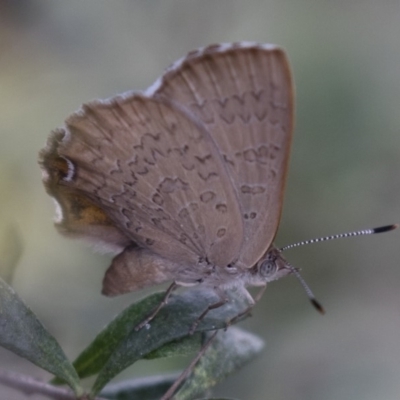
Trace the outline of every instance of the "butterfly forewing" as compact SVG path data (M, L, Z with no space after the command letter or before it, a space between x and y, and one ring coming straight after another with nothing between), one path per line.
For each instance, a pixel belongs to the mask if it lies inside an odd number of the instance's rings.
M193 52L167 70L157 83L149 89L147 93L162 96L185 107L204 124L216 143L239 199L244 227L244 243L238 259L238 264L248 268L255 264L270 246L277 230L282 207L284 186L288 164L293 124L293 92L291 76L286 56L282 50L273 46L244 45L234 44L213 46Z
M243 242L243 225L235 191L217 148L201 121L196 121L183 109L167 101L136 94L129 94L104 102L95 102L85 106L66 121L65 134L57 150L59 156L68 161L73 167L68 178L60 183L84 195L103 210L122 232L136 243L171 261L181 264L195 265L201 259L206 259L216 265L225 265L235 260Z

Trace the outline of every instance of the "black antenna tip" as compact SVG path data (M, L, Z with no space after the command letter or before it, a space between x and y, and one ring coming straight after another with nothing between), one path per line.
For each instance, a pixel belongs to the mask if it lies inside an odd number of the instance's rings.
M310 300L315 309L321 314L323 315L325 314L325 310L321 304L314 298L311 298Z
M374 228L373 231L374 234L378 233L382 233L394 230L398 228L399 226L399 224L390 224L392 225L381 226L383 227Z

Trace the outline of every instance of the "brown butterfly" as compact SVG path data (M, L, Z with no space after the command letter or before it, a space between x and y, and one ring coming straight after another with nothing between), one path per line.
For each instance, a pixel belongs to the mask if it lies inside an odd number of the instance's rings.
M59 231L68 236L87 239L99 247L117 253L104 278L103 293L112 296L169 281L173 282L165 297L177 286L203 285L214 289L220 300L208 308L218 307L227 301L226 289L234 288L247 299L250 308L255 302L246 286L261 286L291 273L298 274L273 244L280 219L293 130L294 110L294 90L288 61L283 50L276 46L247 43L214 45L194 51L174 64L145 92L128 92L110 99L86 104L66 120L64 127L53 131L40 157L44 183L48 193L55 199L58 209L56 224ZM306 286L309 296L317 308L322 309ZM377 233L395 227L391 226L375 231L357 233ZM355 233L336 235L340 238Z
M60 232L72 237L81 237L119 253L105 275L103 291L107 295L116 295L168 281L185 286L201 284L215 288L221 296L225 288L236 287L252 300L244 286L263 285L290 272L280 254L272 245L279 224L293 128L293 86L287 58L282 50L275 46L240 43L212 46L192 52L169 68L160 79L145 92L129 92L104 101L95 101L86 105L67 119L64 127L53 131L40 157L46 189L59 206L56 224Z

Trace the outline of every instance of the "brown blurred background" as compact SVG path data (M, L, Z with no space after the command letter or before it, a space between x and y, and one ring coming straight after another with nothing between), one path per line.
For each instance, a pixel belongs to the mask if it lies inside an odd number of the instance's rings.
M327 0L158 0L116 1L94 0L78 1L0 0L0 267L5 277L7 267L20 257L12 285L61 343L70 358L74 358L112 316L144 292L110 300L100 295L101 281L110 257L95 254L83 244L60 237L52 226L53 204L42 187L37 155L49 133L85 101L133 89L146 89L168 65L192 49L212 43L246 40L275 43L284 47L289 54L297 88L297 123L283 216L277 241L281 245L317 236L396 222L400 219L400 3L396 0L331 1ZM321 318L309 305L302 289L293 277L271 284L251 319L241 324L266 339L267 345L261 357L218 387L214 393L246 400L265 400L398 399L400 391L400 245L400 232L326 243L288 251L286 255L295 266L303 268L303 275L327 310L327 315ZM119 377L148 375L182 368L188 360L142 361ZM48 377L44 372L0 348L0 366L42 378ZM20 399L22 395L0 388L1 398Z

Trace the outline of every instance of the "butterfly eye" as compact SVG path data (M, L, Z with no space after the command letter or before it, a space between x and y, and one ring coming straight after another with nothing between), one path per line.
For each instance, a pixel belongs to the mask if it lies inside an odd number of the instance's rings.
M277 270L277 266L275 260L267 259L268 260L263 260L260 264L260 268L259 270L262 277L266 278L270 278L275 274Z

